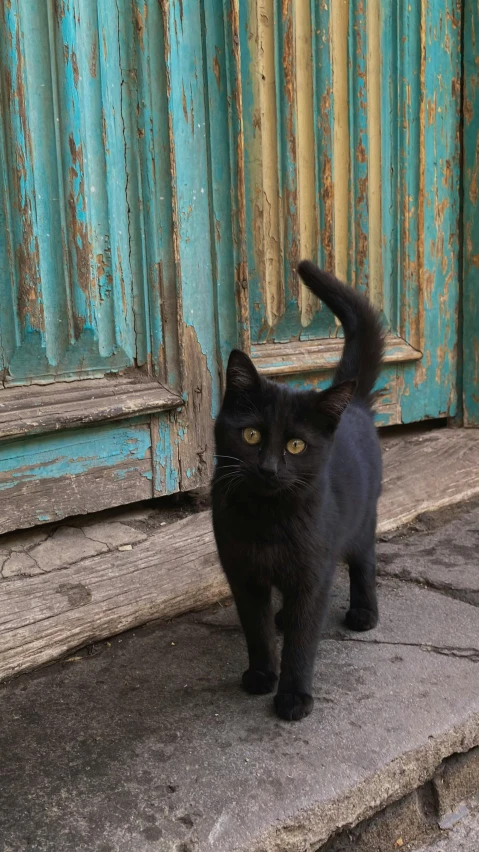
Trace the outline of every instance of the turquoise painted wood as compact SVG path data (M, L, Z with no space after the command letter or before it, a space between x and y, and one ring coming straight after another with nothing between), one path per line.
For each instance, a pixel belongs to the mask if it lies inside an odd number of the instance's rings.
M461 385L464 423L469 426L479 427L479 200L478 185L479 163L479 77L477 61L479 53L479 3L475 0L466 0L464 14L464 122L463 133L464 155L463 196L464 211L463 286L463 297L462 362L463 368Z
M49 436L24 438L16 448L8 440L0 443L5 459L0 491L25 501L25 511L15 511L16 526L80 511L68 489L71 481L97 481L104 470L106 505L207 484L213 465L212 422L220 400L221 364L240 337L233 278L246 282L241 244L245 230L236 219L240 181L232 191L241 103L231 103L230 93L236 76L232 29L223 7L189 0L160 4L155 0L64 0L33 4L28 0L15 0L0 5L0 347L0 408L8 408L10 387L37 384L42 405L41 385L67 381L74 396L76 381L128 372L140 382L150 379L176 393L183 405L147 418L140 429L146 453L135 453L133 436L115 423L101 425L107 447L123 443L116 451L74 452L71 442L95 448L94 426L64 434L69 457L63 457L60 438L52 439L59 458L47 457L42 447ZM58 505L38 510L28 504L25 483L33 470L46 494L57 484ZM217 135L211 125L211 111L221 113L221 130ZM90 506L82 489L82 511ZM126 475L128 486L117 486Z
M344 48L334 28L332 4L311 4L312 30L314 141L315 166L311 178L316 187L315 258L324 265L338 268L342 245L346 246L347 266L342 271L351 285L368 293L382 313L390 334L388 361L401 349L394 378L396 404L380 415L384 423L417 421L427 418L454 416L458 413L460 237L460 82L461 8L457 0L423 0L408 5L370 0L349 0L338 14L344 34ZM302 253L301 201L298 197L298 152L305 141L307 117L299 112L296 88L288 85L288 68L294 69L299 57L285 58L285 27L290 25L290 5L271 0L256 17L255 4L242 0L242 57L247 236L248 242L249 314L253 352L262 364L261 346L268 343L268 362L273 342L277 347L277 365L282 364L282 344L304 341L304 358L298 354L298 372L303 359L321 358L321 344L339 333L329 313L321 308L305 322L300 291L290 264ZM350 182L346 201L349 213L345 222L334 198L342 171ZM271 79L272 70L258 55L258 46L271 42L271 30L279 72ZM331 129L339 125L346 142L346 160L343 149L336 151ZM310 362L306 387L322 381ZM306 7L298 2L293 17L293 31ZM373 156L380 157L379 179L374 183ZM335 99L343 84L346 112ZM277 142L272 154L270 124L276 127ZM307 354L311 340L319 342L313 357ZM381 197L375 214L372 204L373 193ZM374 90L375 74L380 78L378 97ZM271 193L277 173L278 197ZM268 275L268 264L274 265L274 275ZM274 89L276 104L269 102Z
M226 361L234 345L250 351L260 370L299 387L323 387L331 378L341 332L330 312L307 297L295 273L296 262L306 252L328 269L337 269L375 301L388 329L387 362L381 377L380 423L396 423L460 415L477 424L477 354L476 173L477 169L476 0L466 0L465 28L464 221L460 222L461 10L457 0L420 0L405 6L389 0L353 0L334 6L309 0L266 0L260 7L251 0L44 0L10 0L0 5L0 411L8 409L10 389L24 385L44 386L56 382L74 392L76 381L124 374L174 392L178 404L152 415L114 413L110 422L12 441L0 440L0 495L15 505L16 526L51 520L72 512L191 488L208 483L213 464L212 424L219 405ZM461 250L464 261L464 324L460 324ZM103 479L104 487L89 503L88 489Z

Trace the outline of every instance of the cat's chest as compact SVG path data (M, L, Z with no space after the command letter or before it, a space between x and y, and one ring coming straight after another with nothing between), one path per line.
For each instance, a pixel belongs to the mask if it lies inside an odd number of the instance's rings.
M222 530L220 536L229 554L233 559L254 571L271 576L288 569L290 565L307 558L309 551L314 552L314 528L302 523L299 519L279 518L272 521L268 518L255 517L246 519L232 513L228 524Z

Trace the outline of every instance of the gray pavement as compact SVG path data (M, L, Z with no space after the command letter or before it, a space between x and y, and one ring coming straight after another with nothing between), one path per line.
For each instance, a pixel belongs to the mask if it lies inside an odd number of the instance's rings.
M338 571L329 621L317 662L314 713L298 725L281 722L273 715L271 696L253 698L242 693L238 683L246 661L243 640L233 606L218 606L159 625L151 625L89 648L59 663L0 685L0 852L257 852L304 852L316 850L339 828L354 825L424 784L446 756L479 745L479 508L472 506L437 519L419 519L415 529L379 542L381 622L376 630L358 636L341 624L347 607L347 577L343 568ZM437 852L452 852L451 848L437 846Z
M477 798L466 802L458 809L457 820L450 829L444 829L439 837L434 837L428 845L414 846L415 852L478 852L479 848L479 802Z

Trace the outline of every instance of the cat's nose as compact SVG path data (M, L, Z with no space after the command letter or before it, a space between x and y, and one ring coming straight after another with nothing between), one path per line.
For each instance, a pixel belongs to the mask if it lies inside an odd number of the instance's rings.
M260 471L263 477L267 479L272 479L277 476L278 468L277 464L275 459L265 459L263 463L260 466Z

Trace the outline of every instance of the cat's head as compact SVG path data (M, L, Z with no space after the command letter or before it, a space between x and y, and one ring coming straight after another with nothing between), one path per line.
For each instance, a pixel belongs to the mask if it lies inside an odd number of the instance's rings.
M260 377L249 356L235 349L230 356L227 371L225 396L215 427L217 462L215 481L224 483L225 491L232 492L239 488L265 495L282 494L297 494L312 487L323 467L341 416L354 394L355 383L349 381L333 386L322 392L293 390L288 386Z

